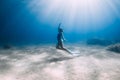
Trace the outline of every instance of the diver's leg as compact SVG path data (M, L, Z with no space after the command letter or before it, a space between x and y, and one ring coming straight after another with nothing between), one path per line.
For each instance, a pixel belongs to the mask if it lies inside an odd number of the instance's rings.
M59 47L59 43L56 44L56 49L60 48Z
M59 40L56 46L57 49L60 49L60 43Z
M58 42L56 45L56 49L58 49Z
M61 42L60 40L60 45L61 49L64 49L63 44L62 40Z

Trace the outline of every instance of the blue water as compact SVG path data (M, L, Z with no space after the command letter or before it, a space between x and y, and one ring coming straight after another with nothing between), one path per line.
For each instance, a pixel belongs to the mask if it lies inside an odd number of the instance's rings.
M120 39L120 16L117 14L120 14L120 1L118 0L109 0L113 3L111 8L109 5L101 4L104 8L106 5L106 8L101 9L99 13L98 15L97 12L97 11L94 10L94 14L96 12L96 15L91 16L89 12L89 11L79 14L77 12L73 14L73 11L67 10L68 9L67 7L65 11L63 7L61 8L59 8L55 6L52 8L57 8L52 10L54 11L50 11L51 8L49 8L55 0L50 0L52 1L46 0L46 2L42 0L32 0L37 2L35 2L35 3L30 0L22 1L24 0L1 0L0 3L0 43L2 44L6 43L11 44L16 44L37 43L56 43L57 29L58 25L61 21L62 25L63 30L64 28L64 35L68 42L72 43L74 42L78 42L84 40L86 40L92 38L97 38L115 41L119 41ZM36 1L39 1L39 5L38 7L38 2ZM74 20L73 18L72 16L74 16ZM91 14L93 13L92 11ZM71 16L70 14L71 12Z

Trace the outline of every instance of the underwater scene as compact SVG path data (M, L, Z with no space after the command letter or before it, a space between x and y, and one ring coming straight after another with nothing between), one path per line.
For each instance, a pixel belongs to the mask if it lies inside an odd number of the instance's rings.
M6 0L1 0L0 3L0 74L1 80L120 80L120 0Z

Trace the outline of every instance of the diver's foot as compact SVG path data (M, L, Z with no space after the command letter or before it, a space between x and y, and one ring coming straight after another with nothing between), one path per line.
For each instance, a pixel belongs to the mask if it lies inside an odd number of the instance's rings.
M60 48L60 50L63 50L71 54L73 53L69 50L65 48Z
M56 47L56 49L60 49L62 48Z
M66 50L66 48L65 48L61 48L59 49Z

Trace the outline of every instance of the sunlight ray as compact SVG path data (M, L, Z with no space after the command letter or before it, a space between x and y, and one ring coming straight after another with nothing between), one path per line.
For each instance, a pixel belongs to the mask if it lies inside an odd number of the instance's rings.
M32 6L29 8L32 8L34 14L35 13L38 17L39 19L46 23L46 22L54 25L60 23L58 22L62 22L67 29L69 30L74 29L78 30L81 29L86 29L84 30L91 29L98 29L103 27L107 25L110 25L111 22L115 20L113 19L118 16L120 17L119 14L120 12L118 7L119 3L120 5L119 0L49 0L45 1L43 0L37 1L39 0L33 0L35 1L31 1L29 5Z

